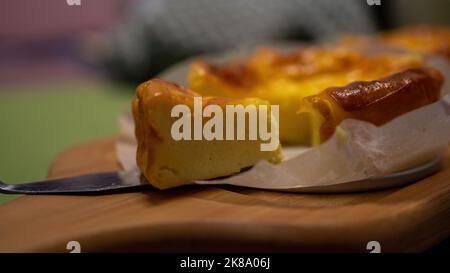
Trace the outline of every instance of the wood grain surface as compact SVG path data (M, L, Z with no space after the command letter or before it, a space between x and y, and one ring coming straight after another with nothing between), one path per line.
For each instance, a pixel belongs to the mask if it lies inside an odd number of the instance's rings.
M450 149L445 157L443 170L428 178L406 187L367 193L343 194L300 194L265 191L228 186L188 186L163 191L151 190L144 192L103 195L65 195L23 196L0 207L0 252L67 252L66 243L73 240L81 242L81 252L112 251L315 251L346 251L367 252L366 243L373 240L380 241L382 252L416 252L425 250L447 238L450 233ZM48 176L53 178L120 169L114 154L115 137L79 145L62 153L55 161Z

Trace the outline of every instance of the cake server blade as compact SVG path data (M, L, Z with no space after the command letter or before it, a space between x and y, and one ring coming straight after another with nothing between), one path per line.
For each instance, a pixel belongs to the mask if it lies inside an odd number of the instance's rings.
M71 177L48 180L27 183L15 184L7 184L0 181L0 193L7 194L44 194L77 193L100 193L126 189L131 190L135 189L140 190L146 187L152 187L146 182L141 184L139 172L104 172L102 173L96 173Z

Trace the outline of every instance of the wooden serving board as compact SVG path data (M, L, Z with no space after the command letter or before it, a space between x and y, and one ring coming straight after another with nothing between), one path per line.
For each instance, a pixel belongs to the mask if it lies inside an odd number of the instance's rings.
M70 241L80 241L82 252L101 251L346 251L367 252L366 245L369 241L380 241L382 252L413 252L426 250L449 236L450 232L450 149L445 156L443 171L407 187L367 193L343 194L300 194L265 191L229 186L187 186L164 191L152 190L146 192L80 196L70 195L24 196L0 207L0 251L5 252L68 252L65 245ZM115 137L80 145L62 153L55 161L48 176L53 178L120 169L113 153Z

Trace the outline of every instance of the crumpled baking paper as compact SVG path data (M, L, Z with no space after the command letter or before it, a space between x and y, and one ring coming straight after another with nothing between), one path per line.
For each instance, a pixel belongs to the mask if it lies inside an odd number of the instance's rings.
M440 69L446 78L442 92L444 96L437 102L420 108L402 115L379 127L373 125L367 122L349 119L342 122L333 135L326 143L314 148L296 147L283 147L284 161L276 165L262 160L249 170L224 178L194 182L198 184L227 184L264 189L290 190L294 188L333 185L353 181L357 181L393 173L423 164L441 155L448 147L450 136L450 100L449 89L450 69L447 60L433 57L427 60L428 64ZM136 164L136 141L134 137L134 123L129 112L119 118L121 132L119 140L116 144L116 152L118 160L126 172L135 172L139 170ZM160 77L174 81L185 77L185 72L189 61L164 74Z

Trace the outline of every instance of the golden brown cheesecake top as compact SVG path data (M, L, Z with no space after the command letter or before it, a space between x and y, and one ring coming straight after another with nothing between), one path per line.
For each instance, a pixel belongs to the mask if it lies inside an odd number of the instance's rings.
M402 56L390 54L382 54L371 56L343 47L334 49L315 47L302 48L288 53L281 52L272 48L264 47L258 49L250 58L219 65L198 61L192 64L189 77L191 86L196 90L198 80L209 80L223 86L228 86L230 91L238 97L250 96L257 89L276 79L286 79L294 82L307 83L311 78L337 76L347 77L351 79L366 78L377 78L391 74L407 68L416 67L422 65L422 60L415 55L406 55Z

